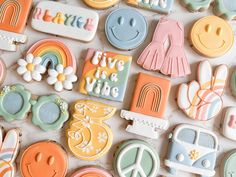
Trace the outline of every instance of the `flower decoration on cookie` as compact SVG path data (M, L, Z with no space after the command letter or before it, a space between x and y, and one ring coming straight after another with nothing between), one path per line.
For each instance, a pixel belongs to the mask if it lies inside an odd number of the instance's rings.
M184 111L186 115L193 119L200 120L208 120L216 116L220 111L222 109L223 103L222 97L227 78L228 74L228 69L226 65L222 65L218 66L213 76L212 69L210 64L208 61L204 61L199 64L198 71L198 81L193 81L188 84L181 84L179 88L178 97L178 106Z

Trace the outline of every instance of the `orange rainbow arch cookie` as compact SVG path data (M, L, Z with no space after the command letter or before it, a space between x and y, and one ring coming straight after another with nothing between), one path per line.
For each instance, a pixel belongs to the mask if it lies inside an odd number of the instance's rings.
M21 43L25 43L28 37L20 33L24 32L23 31L31 8L32 0L0 0L0 49L10 51L16 51L16 44Z
M232 47L233 46L234 38L234 34L232 29L230 25L224 20L216 16L208 16L200 19L194 24L191 30L190 37L190 41L195 49L196 49L196 51L205 56L210 57L212 58L221 56L228 52Z
M77 76L75 75L76 71L76 62L74 57L72 53L68 47L60 41L53 39L44 39L34 44L28 51L25 58L17 61L18 65L17 72L20 75L22 75L24 80L28 82L33 81L41 81L43 74L47 73L48 77L47 78L47 83L50 85L54 85L54 89L59 92L63 90L72 90L73 86L73 82L77 82Z
M182 84L180 85L177 97L178 97L177 102L179 107L183 110L186 115L192 119L197 120L206 121L213 118L218 115L221 110L223 105L223 101L222 97L228 74L228 70L227 66L222 64L218 66L213 74L211 65L208 61L204 61L199 63L198 70L198 81L192 81L188 84Z
M113 6L119 2L119 0L83 0L87 5L93 8L98 9L105 9L110 7Z
M23 153L23 154L21 158L20 165L21 175L24 177L65 177L67 170L68 166L68 162L67 155L63 148L58 144L56 142L50 141L43 141L30 145Z
M169 80L149 75L143 73L139 73L131 105L130 111L122 110L120 116L125 119L133 121L132 125L127 125L129 126L125 129L129 132L133 133L150 138L158 139L159 135L158 130L165 130L168 128L169 124L167 120L163 119L165 111L167 104L171 84Z
M78 158L84 160L95 160L103 156L110 148L112 144L113 137L112 132L108 125L102 122L110 118L115 114L116 108L108 105L93 101L87 100L88 101L83 100L79 100L72 106L72 117L70 120L70 126L66 132L68 145L72 153Z
M71 175L70 177L113 177L109 172L104 169L100 168L101 167L92 166L90 167L84 167L80 169Z

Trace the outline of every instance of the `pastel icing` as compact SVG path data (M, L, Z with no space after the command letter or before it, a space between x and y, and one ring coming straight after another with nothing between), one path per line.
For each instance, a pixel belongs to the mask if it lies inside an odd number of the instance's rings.
M80 169L71 175L70 177L113 177L109 172L99 167L93 166L89 167L85 167Z
M222 128L222 133L225 137L230 139L236 141L236 107L228 107L225 112L224 118L221 126Z
M228 69L226 65L218 65L213 75L212 71L212 67L208 61L204 61L199 63L198 70L198 81L192 81L188 84L181 84L179 88L177 101L178 105L189 118L196 120L206 121L211 119L218 115L221 110L223 105L223 101L222 97L228 74Z
M93 8L98 9L105 9L110 7L113 6L119 2L119 0L83 0L87 5Z
M184 29L183 24L179 22L174 20L168 19L164 17L160 19L157 25L151 42L144 50L138 58L137 63L145 69L152 71L159 71L165 75L169 75L172 77L183 77L191 73L190 67L184 50ZM164 49L164 43L169 39L170 41L170 45L168 49Z
M31 23L32 27L36 30L47 33L62 36L87 42L92 40L96 33L99 21L99 17L97 13L91 10L74 6L66 5L58 2L46 1L42 1L37 4L34 13Z
M33 177L31 176L38 177L50 177L55 176L65 177L66 175L67 170L68 166L68 160L67 155L63 148L58 144L56 142L50 141L42 141L31 145L24 151L22 156L21 158L20 165L21 175L24 177Z
M229 51L232 47L234 42L234 34L232 29L228 22L216 16L207 16L200 19L196 22L194 24L192 27L190 34L190 41L197 52L205 56L212 58L219 57L223 55Z
M173 131L169 136L169 143L167 155L165 162L165 164L169 169L169 171L172 175L176 175L177 170L181 170L187 172L196 174L202 176L207 176L211 177L215 175L215 169L214 171L216 160L216 154L218 150L218 139L216 135L212 132L206 129L188 124L179 124Z
M1 0L0 3L0 49L10 51L16 51L16 44L21 43L25 43L28 37L20 33L24 32L23 31L31 8L32 0L28 0L27 2L24 0Z
M118 148L115 153L113 163L114 169L117 175L121 177L156 177L160 167L160 162L159 157L155 150L151 145L144 141L140 140L130 140L123 142Z
M21 119L25 118L30 110L31 106L30 102L31 94L29 91L24 88L25 87L19 84L15 84L17 85L5 86L3 87L0 93L0 116L2 116L5 120L9 122L14 120Z
M61 128L62 128L63 125L65 121L67 121L69 117L68 104L65 100L61 99L59 96L52 94L53 95L39 97L39 99L33 103L32 110L32 122L37 126L38 126L45 131L57 130Z
M227 20L235 20L236 18L236 4L234 3L230 0L215 0L214 5L213 11L216 15L221 17Z
M106 36L111 45L112 45L117 48L123 50L130 50L136 48L140 45L142 44L146 37L148 29L147 24L147 22L144 16L136 10L128 8L119 8L119 9L112 11L108 16L106 20L105 26L105 30Z
M188 9L189 11L194 12L201 11L205 10L209 8L211 4L214 0L200 0L202 1L194 0L182 0L180 1L182 5Z
M6 72L6 66L3 60L0 59L0 84L1 84L4 82L6 75L7 70Z
M234 70L232 76L231 74L230 85L231 91L234 96L236 96L236 70Z
M99 97L111 100L118 101L122 102L124 98L128 79L129 72L131 65L132 60L132 56L128 56L115 53L111 52L102 51L94 49L88 49L82 74L80 81L79 89L80 93L87 94L87 95Z
M222 177L234 177L234 176L236 172L235 166L236 162L236 150L234 149L232 150L225 155L223 160L221 164L221 173Z
M4 139L3 136L3 131L0 131L0 162L1 166L0 171L0 175L3 177L14 177L16 172L15 167L14 169L15 163L14 165L20 146L20 131L17 129L10 129L6 134Z
M143 8L154 11L162 13L166 13L166 14L170 13L170 12L172 9L173 4L174 0L127 0L127 2L129 5L136 6L142 8Z
M67 140L69 148L74 155L78 158L82 160L88 160L90 161L98 159L104 155L110 148L112 144L113 134L112 136L112 131L107 124L104 123L104 121L110 118L115 114L116 108L108 105L93 101L87 100L88 101L82 100L78 100L72 107L72 116L70 119L69 127L66 132Z

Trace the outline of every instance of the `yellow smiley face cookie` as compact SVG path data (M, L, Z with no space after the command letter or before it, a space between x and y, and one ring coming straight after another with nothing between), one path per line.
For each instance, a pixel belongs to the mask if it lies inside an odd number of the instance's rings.
M193 46L199 53L205 55L205 56L215 58L213 57L218 57L225 54L228 50L230 50L233 44L234 40L234 36L233 31L230 25L224 20L218 17L214 16L209 16L202 18L195 23L192 28L190 35L190 39Z
M110 7L116 4L116 2L117 4L119 0L84 0L85 3L89 6L96 9L105 9Z

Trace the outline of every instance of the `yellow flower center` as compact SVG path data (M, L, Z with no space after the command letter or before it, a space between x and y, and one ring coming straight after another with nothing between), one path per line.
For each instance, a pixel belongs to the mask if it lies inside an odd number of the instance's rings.
M31 63L27 64L26 68L27 68L28 71L33 71L35 66Z
M60 81L64 81L65 79L65 75L63 74L58 74L57 78L59 82Z

